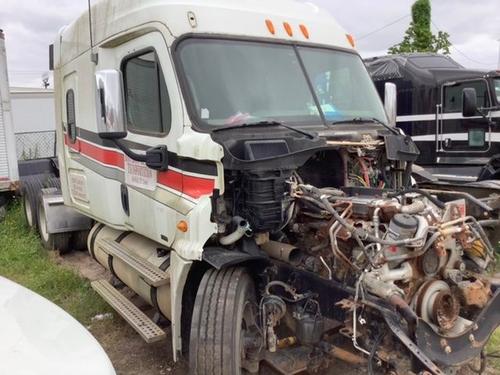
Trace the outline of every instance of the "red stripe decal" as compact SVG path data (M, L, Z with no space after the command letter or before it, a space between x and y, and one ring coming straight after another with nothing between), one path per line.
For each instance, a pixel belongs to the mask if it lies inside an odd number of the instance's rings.
M187 175L182 175L183 179L183 192L188 195L195 198L199 198L203 195L211 195L213 191L214 187L214 180L205 178L195 177Z
M158 184L171 188L197 199L204 195L210 195L213 191L215 182L214 179L190 176L173 170L169 170L164 172L158 172L157 177ZM104 149L78 138L75 143L71 143L66 134L65 139L66 145L76 151L95 160L107 165L117 167L124 169L124 155L116 151Z

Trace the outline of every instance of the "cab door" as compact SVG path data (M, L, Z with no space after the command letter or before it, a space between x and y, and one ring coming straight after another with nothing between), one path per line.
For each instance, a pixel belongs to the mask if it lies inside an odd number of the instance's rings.
M116 48L115 53L117 66L122 71L127 123L127 136L124 140L124 144L136 153L144 153L146 149L162 145L168 146L169 169L165 171L158 171L147 167L144 163L132 160L125 155L123 164L124 176L120 189L122 209L126 215L126 223L129 228L148 237L169 245L174 241L176 212L178 211L182 193L182 181L174 169L177 152L177 141L183 132L182 104L166 42L160 32L150 32L137 38L128 41Z
M437 124L437 141L438 163L447 164L482 164L487 157L491 148L492 130L489 126L488 121L481 116L477 116L464 118L462 115L462 92L464 88L472 88L476 89L478 108L486 108L490 107L491 99L488 83L485 79L470 80L457 82L446 82L441 87L441 109L438 113Z

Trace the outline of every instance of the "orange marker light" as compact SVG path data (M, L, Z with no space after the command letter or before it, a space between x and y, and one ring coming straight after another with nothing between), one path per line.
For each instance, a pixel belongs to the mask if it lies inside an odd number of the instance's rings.
M267 19L265 22L266 25L270 33L274 35L275 33L275 28L271 20Z
M188 225L186 221L182 220L178 222L177 227L178 230L185 233L186 232L188 231Z
M309 32L306 26L302 24L301 23L299 27L302 33L306 39L309 39Z
M349 43L353 48L355 47L355 43L354 38L351 34L346 34L346 37Z
M293 36L293 33L291 25L287 22L284 22L283 25L286 32L290 37Z

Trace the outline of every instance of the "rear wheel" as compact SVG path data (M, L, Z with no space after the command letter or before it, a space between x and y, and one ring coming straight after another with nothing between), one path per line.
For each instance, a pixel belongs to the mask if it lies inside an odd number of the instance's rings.
M73 232L71 239L73 250L87 251L87 241L90 231L91 230L81 230L83 231L79 231Z
M200 284L194 306L191 326L190 341L190 370L193 375L239 375L249 371L258 372L258 361L253 359L260 347L260 338L256 320L256 300L254 283L244 268L229 268L217 271L213 269L206 272Z
M71 233L48 233L47 221L43 204L43 200L39 198L39 203L37 212L38 214L37 223L41 241L44 247L49 250L58 250L62 254L67 253L71 250L70 247L70 243Z
M29 228L35 228L36 230L37 224L36 203L36 199L26 190L25 190L22 196L22 202L25 219L27 224Z

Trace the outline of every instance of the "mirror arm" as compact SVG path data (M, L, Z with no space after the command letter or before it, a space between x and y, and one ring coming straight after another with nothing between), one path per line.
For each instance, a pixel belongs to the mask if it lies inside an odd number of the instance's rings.
M144 164L147 160L147 156L144 154L139 154L134 152L124 145L121 141L121 140L116 139L112 139L113 143L131 159L136 160L134 161L144 162Z
M169 159L168 154L168 150L166 145L162 145L154 147L148 149L145 154L139 154L134 152L124 145L121 140L117 139L112 139L115 145L126 155L133 160L145 163L147 167L155 170L162 171L168 171Z
M478 111L479 115L483 117L483 119L487 120L489 126L496 126L497 124L493 121L492 121L490 117L488 117L484 111L489 111L493 108L491 107L487 107L485 108L477 108L477 113Z

